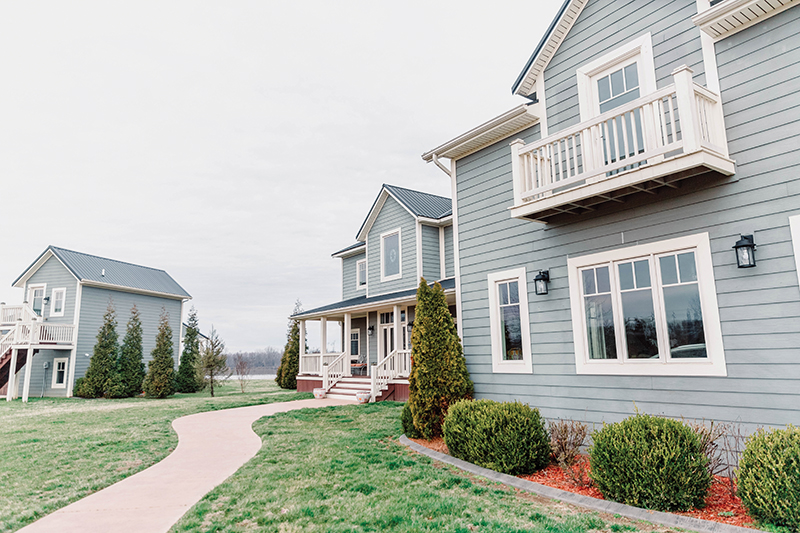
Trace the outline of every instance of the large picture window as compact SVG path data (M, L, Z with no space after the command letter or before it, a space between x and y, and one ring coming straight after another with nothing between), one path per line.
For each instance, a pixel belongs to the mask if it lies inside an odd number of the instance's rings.
M570 285L577 372L582 373L677 375L726 375L708 234L693 236L623 249L569 260Z
M398 229L391 232L381 234L381 281L388 281L400 278L402 273L401 264L401 231Z
M529 316L528 312L526 275L524 267L508 271L490 274L488 280L492 349L493 371L499 373L532 373Z

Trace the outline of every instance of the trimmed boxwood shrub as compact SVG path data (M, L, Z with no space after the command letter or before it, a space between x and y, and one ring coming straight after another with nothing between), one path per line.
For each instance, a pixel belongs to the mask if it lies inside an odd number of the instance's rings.
M401 422L403 431L407 438L421 438L420 434L413 424L413 416L411 412L410 402L405 402L401 415Z
M738 494L751 516L759 521L800 531L800 428L789 425L786 429L768 431L760 430L748 438L744 451L739 463L738 480Z
M702 444L696 433L679 421L639 413L621 422L604 425L601 430L593 434L593 445L590 449L591 478L604 498L634 506L664 511L681 511L703 506L711 481L711 476L707 469L708 459L704 454Z
M513 475L530 473L548 465L551 451L548 436L539 410L518 402L509 402L501 403L485 399L472 401L464 399L452 405L445 418L443 426L444 439L451 455L486 468Z

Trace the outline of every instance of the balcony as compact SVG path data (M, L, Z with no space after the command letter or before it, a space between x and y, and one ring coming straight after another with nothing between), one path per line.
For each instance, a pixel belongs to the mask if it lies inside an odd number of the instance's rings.
M728 155L720 96L693 82L691 69L683 65L672 72L673 84L594 118L527 145L519 139L511 143L514 204L510 209L512 217L546 222L555 215L587 213L609 202L622 203L632 194L656 194L656 190L663 187L678 188L677 182L711 172L717 175L731 176L735 171L735 165Z

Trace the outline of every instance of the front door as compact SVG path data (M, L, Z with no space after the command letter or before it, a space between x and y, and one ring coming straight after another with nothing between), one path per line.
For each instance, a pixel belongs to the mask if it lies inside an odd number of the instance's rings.
M28 301L36 314L42 317L43 307L43 303L45 291L45 286L31 286L29 288Z
M378 342L379 360L383 359L391 353L394 349L394 312L389 312L387 313L380 313L379 335Z

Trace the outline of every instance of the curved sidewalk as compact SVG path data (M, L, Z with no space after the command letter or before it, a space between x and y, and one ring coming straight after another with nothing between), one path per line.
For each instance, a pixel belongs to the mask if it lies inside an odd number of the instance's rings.
M153 466L42 518L18 531L26 533L86 533L93 532L138 533L152 533L165 532L208 492L228 478L259 451L263 442L250 426L261 417L298 409L354 404L348 401L311 399L206 412L187 416L174 420L172 424L179 437L179 444L173 453Z

